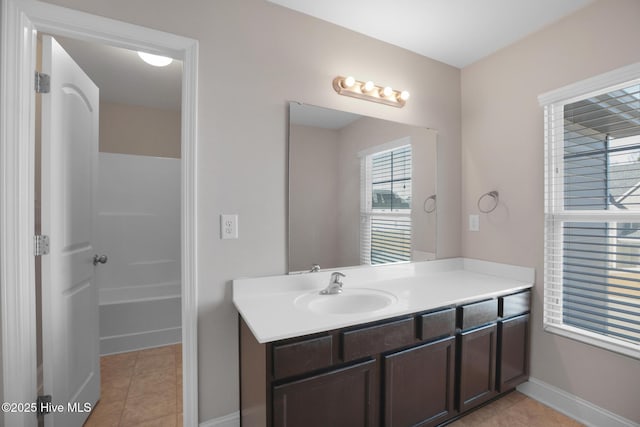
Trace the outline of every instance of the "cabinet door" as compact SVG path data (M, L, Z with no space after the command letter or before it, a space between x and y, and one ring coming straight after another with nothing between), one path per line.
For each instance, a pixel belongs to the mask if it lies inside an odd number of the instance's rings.
M459 372L458 409L463 412L480 404L490 399L496 395L495 387L496 369L496 339L497 327L495 323L481 328L458 334L458 348L460 361Z
M377 425L377 406L376 402L378 398L376 375L376 360L369 360L359 364L276 386L273 390L273 427L372 427Z
M384 427L397 427L416 426L425 427L438 425L453 415L454 394L455 354L455 336L416 347L383 357L384 381Z
M498 322L498 391L503 392L514 388L519 384L527 380L528 376L529 323L529 314Z

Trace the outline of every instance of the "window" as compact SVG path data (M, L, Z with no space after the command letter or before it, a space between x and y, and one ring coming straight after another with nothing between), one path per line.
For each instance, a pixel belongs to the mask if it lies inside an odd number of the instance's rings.
M545 254L544 325L547 330L640 359L640 66L636 65L613 72L540 97L545 109L545 187Z
M361 168L362 172L361 185L361 264L378 264L411 260L411 208L412 152L410 144L406 145L407 139L389 143L395 148L389 148L388 144L372 149L379 150L361 156ZM397 146L404 141L405 145Z

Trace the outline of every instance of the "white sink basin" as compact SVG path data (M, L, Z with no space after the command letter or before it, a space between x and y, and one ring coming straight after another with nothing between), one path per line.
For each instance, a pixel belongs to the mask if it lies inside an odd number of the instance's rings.
M361 288L355 288L351 289L343 289L343 293L331 295L322 295L317 291L303 295L297 298L294 303L299 309L308 310L318 313L323 314L346 315L373 312L383 309L393 304L398 300L396 296L387 292L373 289Z

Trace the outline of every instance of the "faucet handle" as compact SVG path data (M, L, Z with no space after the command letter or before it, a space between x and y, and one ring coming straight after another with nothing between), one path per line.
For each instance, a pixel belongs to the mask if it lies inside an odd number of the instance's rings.
M346 277L346 275L340 272L333 272L331 275L331 282L334 283L342 285L342 281L339 279Z
M343 282L339 279L342 277L346 277L346 275L342 273L338 272L332 272L330 282L328 286L319 293L322 295L331 295L340 294L342 291Z

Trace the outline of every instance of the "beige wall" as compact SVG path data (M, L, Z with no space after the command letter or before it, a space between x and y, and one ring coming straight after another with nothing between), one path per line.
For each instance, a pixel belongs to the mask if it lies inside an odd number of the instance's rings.
M309 270L315 262L323 268L331 268L348 265L340 262L338 242L338 220L339 208L337 197L339 190L338 157L339 146L338 131L311 126L291 125L289 132L290 147L289 154L289 271Z
M539 94L640 60L638 44L640 37L640 2L636 0L601 0L552 26L462 70L463 143L462 147L463 177L463 255L470 257L536 267L536 283L533 314L531 372L532 376L636 422L640 422L640 361L626 357L547 333L542 330L543 239L543 112L536 99ZM467 232L466 215L477 212L476 201L483 192L499 189L501 204L493 214L481 215L480 232Z
M100 102L100 132L99 151L103 152L163 157L180 158L180 111L156 109L148 107L105 102Z
M442 257L460 255L460 70L319 20L285 9L262 0L187 0L180 2L161 0L153 2L153 13L149 13L149 2L122 0L49 0L56 4L193 38L199 40L198 203L199 256L198 285L198 336L200 421L228 415L238 409L238 369L237 314L231 302L231 280L236 277L281 274L286 268L286 213L287 103L292 100L438 129L440 145L439 159L446 167L439 171L440 207L450 214L442 219L448 239L441 252ZM337 95L331 87L332 78L345 73L412 91L406 107L400 109ZM239 213L239 240L219 240L219 213Z

